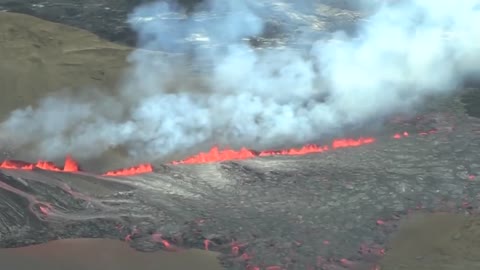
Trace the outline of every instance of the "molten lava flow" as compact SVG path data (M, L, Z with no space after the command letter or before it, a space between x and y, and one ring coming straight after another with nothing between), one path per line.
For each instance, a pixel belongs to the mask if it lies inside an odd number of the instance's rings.
M358 147L363 145L370 144L375 142L375 139L370 137L366 138L352 139L337 139L332 142L332 148L334 149L352 147Z
M233 160L253 158L256 156L254 152L246 148L242 148L238 151L229 149L219 150L219 147L213 147L210 151L205 153L201 153L180 161L174 161L171 163L175 165L178 164L192 164L207 163L224 161L229 160Z
M368 144L374 143L377 139L370 137L364 137L356 139L346 138L333 140L331 145L327 145L321 146L313 144L308 145L298 148L294 148L279 150L266 150L259 153L242 147L240 150L224 149L222 150L217 147L213 147L210 151L194 155L183 160L170 162L174 165L183 164L195 164L219 162L231 160L248 159L252 158L279 155L291 156L294 155L304 155L314 153L321 153L329 150L333 150L341 148L359 147ZM79 172L79 167L76 161L67 155L63 170L58 167L52 162L41 160L34 164L15 160L5 160L0 165L0 169L31 170L35 168L52 171L75 172ZM151 164L141 164L133 167L109 171L103 174L105 176L130 176L138 174L153 172L154 168ZM394 134L393 139L400 139L409 137L410 133L406 132ZM419 135L426 135L436 133L436 129L419 133Z
M0 169L4 169L27 170L32 170L36 168L48 171L56 171L61 172L59 171L70 172L77 172L79 171L77 162L69 156L67 156L65 161L65 165L63 170L54 164L53 162L42 160L37 161L35 164L22 161L14 160L4 160L0 165Z
M221 150L217 147L213 147L209 152L201 153L180 161L176 161L172 162L173 165L182 164L196 164L218 162L230 160L248 159L259 156L261 157L277 155L284 155L288 156L295 155L302 155L314 153L321 153L333 149L352 147L357 147L375 142L375 138L367 137L369 138L347 139L337 139L332 142L331 146L319 146L314 144L306 145L302 147L279 150L268 150L262 151L258 154L251 150L243 148L238 151L229 149Z
M22 161L14 160L5 160L0 164L0 168L3 169L7 169L26 170L33 170L35 166L33 164Z
M106 176L130 176L145 173L153 172L153 167L152 165L147 163L148 164L142 164L135 166L127 168L110 171L107 172L102 175Z
M63 171L66 172L77 172L79 171L79 167L77 162L70 156L68 155L65 160L64 167Z
M35 167L45 170L54 171L61 171L61 169L56 166L53 162L40 160L35 165Z

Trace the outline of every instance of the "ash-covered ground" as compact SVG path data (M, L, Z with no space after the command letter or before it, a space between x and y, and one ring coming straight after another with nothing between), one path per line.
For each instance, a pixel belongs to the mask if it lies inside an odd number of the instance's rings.
M373 269L385 251L385 245L401 217L412 211L444 211L477 214L480 209L478 199L480 190L479 135L480 121L465 114L465 108L458 98L433 105L416 118L389 124L374 144L310 155L291 157L283 156L198 165L157 165L155 173L123 178L102 178L97 176L36 171L32 172L2 170L1 177L0 246L5 247L21 246L62 238L94 237L126 239L132 247L142 251L178 248L208 248L222 253L222 262L227 269L254 269L256 265L264 269L353 269ZM392 139L391 134L407 130L410 136L400 139ZM437 132L426 135L419 134L432 129ZM282 268L265 268L276 265Z

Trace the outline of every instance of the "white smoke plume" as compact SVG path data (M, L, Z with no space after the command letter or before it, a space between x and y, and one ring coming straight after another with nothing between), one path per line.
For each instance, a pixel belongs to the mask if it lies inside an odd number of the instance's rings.
M120 146L126 149L131 157L161 159L179 152L184 152L201 145L210 147L213 143L235 147L267 148L309 142L341 131L346 127L357 126L399 112L406 112L420 105L429 96L451 92L459 86L467 75L476 74L480 71L480 13L476 0L401 0L377 5L375 13L361 22L355 37L339 32L333 33L328 39L308 40L308 46L295 47L291 42L282 47L253 49L245 39L263 33L266 17L285 20L306 15L294 9L313 10L317 1L301 1L294 5L283 2L244 0L209 0L201 6L197 12L187 15L172 3L160 2L138 7L130 16L130 24L138 33L140 47L128 57L133 69L126 76L118 97L109 97L97 93L94 97L52 96L42 100L37 107L14 111L0 127L7 134L15 134L15 138L9 142L12 147L30 146L43 157L57 159L70 152L79 158L96 157L111 148ZM314 36L314 27L311 33L304 33L297 39ZM292 24L290 34L296 33Z

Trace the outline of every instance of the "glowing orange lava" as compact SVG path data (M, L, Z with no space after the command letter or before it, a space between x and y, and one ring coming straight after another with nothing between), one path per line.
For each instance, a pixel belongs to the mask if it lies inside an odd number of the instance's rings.
M214 147L208 152L202 153L192 156L180 161L176 161L172 162L173 165L182 164L197 164L218 162L230 160L236 160L253 158L259 156L261 157L277 155L284 155L288 156L295 155L302 155L314 153L321 153L333 149L352 147L357 147L375 142L375 138L367 137L368 138L348 139L335 139L329 147L328 145L322 146L312 144L303 146L299 148L294 148L278 150L265 150L257 154L253 151L245 148L239 150L225 149L220 151L218 147Z
M352 147L358 147L363 145L370 144L375 142L375 138L369 137L365 138L353 139L337 139L332 142L332 148L334 149Z
M349 138L337 139L333 140L331 144L322 146L313 144L306 145L298 148L293 148L277 150L266 150L258 152L245 148L239 150L225 149L222 150L215 146L210 151L197 154L182 160L170 162L174 165L185 164L198 164L218 162L232 160L249 159L257 157L280 155L290 156L295 155L303 155L315 153L320 153L341 148L359 147L365 145L374 143L376 139L372 137L362 137L355 139ZM53 162L41 160L36 163L32 163L16 160L4 160L0 165L0 169L23 170L32 170L36 168L49 171L68 172L79 172L79 164L70 156L66 156L65 163L63 169L55 165ZM131 176L139 174L154 172L154 167L150 164L146 163L135 166L106 172L102 176ZM410 133L406 132L394 134L393 139L400 139L409 137ZM432 130L419 133L419 135L426 135L436 133L436 130Z
M241 148L240 150L233 150L229 149L219 150L219 148L215 146L208 152L204 153L200 153L180 161L174 161L171 163L175 165L180 164L194 164L205 163L218 162L222 161L244 159L253 158L256 156L254 152L250 150L245 148Z
M5 160L0 164L0 168L3 169L7 169L26 170L33 170L35 166L33 164L22 161L16 160Z
M67 155L65 162L64 168L63 170L55 164L53 162L42 160L37 161L35 164L17 160L4 160L0 165L0 169L28 170L32 170L36 168L48 171L55 171L62 172L60 171L69 172L77 172L79 171L77 162Z
M79 171L79 167L77 162L70 156L68 155L65 160L64 167L63 171L68 172L77 172Z
M56 166L53 162L40 160L35 165L35 167L45 170L52 171L61 171L61 169Z
M147 164L141 164L136 166L110 171L107 172L102 175L106 176L129 176L146 173L153 172L153 167L151 164L145 163Z

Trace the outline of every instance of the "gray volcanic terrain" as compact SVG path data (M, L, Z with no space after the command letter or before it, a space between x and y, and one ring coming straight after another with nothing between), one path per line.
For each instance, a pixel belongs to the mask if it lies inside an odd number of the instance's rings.
M480 122L478 89L470 88L429 99L420 109L400 115L393 115L372 130L367 125L345 130L344 137L375 137L375 143L304 155L280 155L202 164L174 164L153 161L154 172L132 176L106 177L86 170L76 173L30 170L0 169L0 248L22 247L60 239L81 238L99 238L120 239L141 252L172 251L193 248L217 251L224 269L273 270L287 269L352 270L428 269L477 269L479 246L480 176ZM70 86L77 91L82 87L108 88L112 97L118 80L127 65L125 60L134 49L105 41L134 45L138 39L126 22L128 15L141 1L70 1L0 0L0 9L10 12L1 15L2 22L0 80L4 86L0 119L6 119L12 110L33 104L57 90ZM374 9L361 9L352 1L318 1L314 7L302 6L302 12L293 12L283 5L274 6L262 34L248 39L253 47L283 46L287 44L307 45L284 34L284 28L319 36L342 29L354 37L357 23ZM101 169L125 166L122 149L115 148L103 155L79 164L89 168ZM434 212L458 214L453 218L428 219L423 227L396 234L404 219L418 213L427 214ZM446 226L435 238L447 237L428 256L429 231ZM14 151L1 152L3 158L15 159L25 157ZM63 24L48 24L28 16L14 15L11 11L26 14ZM180 1L191 10L196 1ZM97 34L100 38L89 33L65 25L75 26ZM9 135L14 142L15 134L1 134L1 138ZM25 141L26 149L35 142ZM54 127L60 121L50 121Z
M41 171L1 170L2 210L0 214L1 247L22 246L59 238L102 237L127 239L132 247L142 251L150 251L168 248L158 238L159 234L173 246L205 248L205 240L209 241L209 249L222 252L222 262L227 269L243 269L247 266L280 266L284 269L339 269L342 265L350 269L372 269L383 253L390 235L395 229L401 217L412 211L444 211L477 214L480 209L478 202L480 165L477 156L479 144L478 130L480 121L465 114L462 104L457 101L435 104L436 109L424 113L417 118L391 125L391 132L408 130L410 136L396 140L389 135L379 136L374 144L301 156L277 156L199 165L156 165L154 173L126 177L110 178L84 174L72 174ZM428 135L419 134L429 130L437 131ZM473 263L465 259L465 264Z

